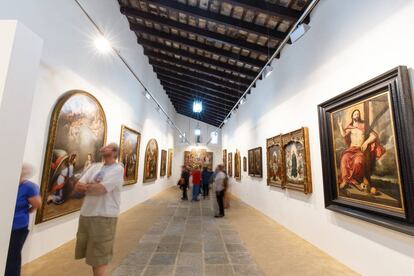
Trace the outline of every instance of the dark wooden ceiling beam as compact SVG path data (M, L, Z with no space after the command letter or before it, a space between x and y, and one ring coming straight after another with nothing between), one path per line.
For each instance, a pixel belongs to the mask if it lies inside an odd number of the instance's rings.
M225 89L217 90L213 89L194 83L190 81L177 78L169 76L160 75L156 76L161 80L168 81L172 83L176 83L187 87L190 89L194 89L206 92L211 92L209 93L218 95L220 94L223 96L230 96L239 98L242 94L240 93L235 93L234 91L224 90Z
M159 51L164 51L182 57L190 58L197 61L203 62L207 64L211 65L240 74L250 75L250 76L254 77L257 75L258 71L251 69L240 67L236 65L232 65L226 62L223 62L209 58L196 54L191 53L187 51L170 47L161 46L156 43L140 38L139 37L138 43L142 45L145 49L152 51L156 49Z
M296 22L301 16L301 12L275 4L270 3L263 0L226 0L222 1L233 5L240 6L246 9L254 10L254 11L263 13L279 17L292 22Z
M254 66L263 67L265 62L247 56L243 56L238 54L231 51L225 50L199 42L196 40L192 40L184 37L178 36L171 34L158 30L141 25L136 25L135 28L137 33L144 34L155 37L159 39L166 40L177 43L184 46L189 47L197 48L197 49L210 52L210 53L222 56Z
M156 69L155 72L159 75L168 77L172 78L176 78L180 80L188 82L189 81L192 83L202 86L206 88L212 89L216 91L226 91L240 94L244 92L243 90L238 90L233 88L231 89L221 86L213 84L210 83L196 78L186 76L181 74L173 73L173 72L160 69Z
M242 85L228 82L218 78L213 79L207 75L205 75L201 74L196 71L192 71L182 67L178 67L159 62L151 62L150 60L150 64L154 67L158 69L162 69L165 70L179 73L186 76L205 81L211 83L219 84L220 85L229 88L244 91L247 87L246 85Z
M230 111L232 106L230 105L226 105L222 103L200 96L198 97L194 97L194 95L190 95L176 91L172 89L168 88L165 89L165 90L168 95L171 95L176 96L189 101L189 102L193 102L196 99L200 100L203 104L206 104L211 105L215 107L220 111L224 111L223 110L227 112Z
M208 101L213 103L218 104L225 106L233 106L235 103L235 101L226 100L221 97L214 97L204 93L197 93L196 95L203 100L208 100ZM163 86L165 90L168 90L174 92L178 94L183 94L194 97L195 93L193 92L188 91L184 91L184 89L177 89L173 87L170 85L164 83Z
M178 2L169 0L147 0L148 3L152 3L165 8L179 12L187 14L188 16L192 16L196 18L202 18L211 22L244 31L249 33L253 33L260 36L270 37L277 40L281 40L285 38L286 34L282 32L273 29L269 29L265 27L239 19L230 16L226 16L221 14L202 9Z
M224 104L233 106L237 101L238 98L234 97L235 98L219 96L216 94L214 94L194 89L190 89L186 87L173 83L165 81L161 81L161 85L165 88L172 89L176 91L182 92L186 94L193 95L198 95L209 98L219 100Z
M260 54L267 55L269 52L272 53L277 49L274 48L270 48L246 41L247 40L233 38L216 32L211 31L207 29L203 29L196 27L170 19L165 17L161 17L153 14L144 12L133 8L125 7L121 7L121 11L124 15L136 17L155 23L182 31L195 34L206 39L215 41L221 43L230 45L234 47L240 48L255 52ZM130 29L136 32L136 24L130 22Z
M236 83L246 84L248 87L253 79L247 78L241 78L229 73L220 71L196 64L186 61L177 59L161 53L156 54L158 55L150 54L152 55L147 55L150 60L154 60L165 63L168 62L172 63L176 66L183 66L196 70L205 74L228 79L229 81L231 80L235 82Z

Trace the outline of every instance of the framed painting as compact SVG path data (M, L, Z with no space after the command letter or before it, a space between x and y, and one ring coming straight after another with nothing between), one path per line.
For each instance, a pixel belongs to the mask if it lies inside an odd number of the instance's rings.
M234 168L234 175L235 179L240 181L241 179L241 158L239 150L236 150L236 152L234 158L235 167Z
M247 170L247 158L245 157L243 157L243 171L246 172Z
M156 140L154 139L150 139L146 147L144 162L144 169L143 182L145 183L154 181L157 179L158 157L158 145Z
M74 186L83 174L88 170L92 163L100 161L100 155L99 150L106 142L107 125L105 114L102 107L96 98L90 94L86 92L78 90L73 90L62 95L58 100L53 110L50 121L48 138L44 161L41 185L42 205L36 216L36 224L44 222L79 210L83 201L83 196L74 191Z
M228 168L227 172L228 176L231 176L229 177L233 176L233 168L232 153L228 153Z
M399 66L318 106L320 131L325 203L326 208L412 235L414 235L414 157L413 153L414 133L414 121L413 108L408 70L405 66Z
M284 187L290 189L301 191L307 194L312 192L311 164L310 163L308 128L304 127L286 134L282 136L284 163Z
M206 167L210 170L212 170L213 166L213 152L208 152L204 149L193 149L190 151L185 151L184 154L184 165L192 170L192 169L197 168L200 166L203 168Z
M226 169L227 171L227 151L225 148L223 151L222 162L224 163L222 163L225 171Z
M284 188L284 153L283 149L282 134L274 137L267 139L266 145L267 149L266 148L267 164L267 184L270 186L274 186Z
M140 133L123 125L121 127L120 146L119 161L124 167L124 185L136 184L138 177L139 152L139 150L141 137Z
M262 177L262 148L260 147L256 147L258 148L250 149L248 152L248 159L249 167L248 174L251 176L258 177Z
M171 177L172 175L172 168L173 156L174 152L173 149L168 149L168 160L167 173L167 177Z
M161 155L160 172L160 176L162 177L166 175L167 169L167 151L165 150L161 150Z

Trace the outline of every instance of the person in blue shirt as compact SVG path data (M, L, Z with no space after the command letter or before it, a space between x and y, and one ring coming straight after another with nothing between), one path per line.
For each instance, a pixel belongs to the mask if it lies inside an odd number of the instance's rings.
M19 184L15 209L9 246L6 266L5 275L8 276L19 276L21 268L21 252L26 239L29 232L28 228L29 222L29 214L33 212L41 206L41 199L38 186L29 180L33 174L33 167L28 164L23 164Z
M209 197L209 189L210 179L212 175L212 172L207 169L209 168L205 167L204 168L202 172L202 181L203 195L204 199Z

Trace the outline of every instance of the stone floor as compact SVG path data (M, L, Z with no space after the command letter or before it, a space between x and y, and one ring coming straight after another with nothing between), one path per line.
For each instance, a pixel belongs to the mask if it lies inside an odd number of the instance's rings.
M113 276L153 275L175 275L179 276L214 275L263 275L248 252L234 226L226 219L221 219L214 218L214 200L204 199L198 202L181 201L169 204L165 214L159 218L141 239L134 250L124 259L119 267L114 271Z
M110 275L118 276L123 275L218 275L222 276L233 275L298 275L302 276L315 275L358 275L339 262L256 210L233 197L231 201L231 208L226 211L226 217L222 219L213 218L213 200L203 200L199 202L181 202L178 188L173 187L132 208L120 215L115 242L113 259L109 266ZM90 267L85 264L83 260L74 260L75 239L24 266L22 270L22 276L80 276L92 275Z

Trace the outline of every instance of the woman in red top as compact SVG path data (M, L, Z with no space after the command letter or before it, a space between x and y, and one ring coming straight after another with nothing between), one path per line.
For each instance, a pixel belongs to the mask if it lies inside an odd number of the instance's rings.
M192 201L199 201L198 198L199 193L200 193L201 175L201 166L197 166L191 173L193 186L192 195Z

